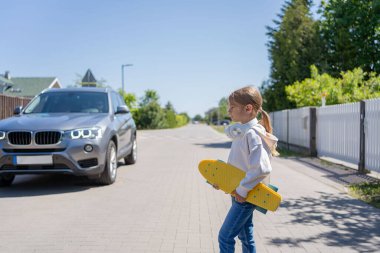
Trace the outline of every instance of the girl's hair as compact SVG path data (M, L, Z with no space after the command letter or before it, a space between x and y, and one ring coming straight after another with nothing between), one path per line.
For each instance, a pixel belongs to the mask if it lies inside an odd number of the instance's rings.
M240 104L244 106L251 104L253 107L256 113L261 113L261 119L259 122L265 129L268 133L272 134L272 127L270 118L267 112L265 112L262 108L262 98L260 93L259 90L253 87L249 86L242 88L235 91L230 94L229 99L230 102L234 102ZM270 150L272 155L274 156L278 156L279 154L275 147L278 145L274 145Z
M250 104L252 105L256 113L261 113L261 119L259 123L265 128L268 133L272 133L272 128L270 118L267 112L265 112L262 108L262 98L260 93L258 89L254 87L250 86L248 86L237 90L231 93L229 97L229 101L231 102L235 102L244 106Z

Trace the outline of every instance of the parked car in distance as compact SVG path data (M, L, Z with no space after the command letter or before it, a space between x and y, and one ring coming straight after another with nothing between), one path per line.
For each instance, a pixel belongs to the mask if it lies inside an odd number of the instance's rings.
M87 176L99 183L105 185L112 184L116 180L118 160L124 158L125 164L134 164L137 159L136 125L128 108L119 94L108 88L85 88L47 89L34 98L24 109L20 108L15 109L16 116L0 121L0 185L4 186L11 185L16 175L23 174L36 174L59 173L70 174L80 176Z
M213 121L212 124L215 125L220 125L225 126L230 124L231 123L230 120L221 120L219 121Z
M220 125L224 125L225 126L230 124L231 123L230 120L222 120L220 123Z

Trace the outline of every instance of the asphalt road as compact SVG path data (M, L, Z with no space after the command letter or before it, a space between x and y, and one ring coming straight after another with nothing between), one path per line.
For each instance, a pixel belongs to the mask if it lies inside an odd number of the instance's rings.
M48 253L63 252L92 252L218 252L217 235L230 204L229 196L208 186L197 171L197 164L202 159L227 159L230 143L226 137L203 125L190 125L176 130L138 131L138 162L134 165L126 166L120 161L117 180L112 186L94 186L85 179L68 176L47 175L39 176L18 176L11 188L0 188L0 252L44 252ZM274 170L272 177L272 183L280 187L280 192L285 198L278 212L266 214L254 213L255 235L258 252L376 252L380 247L380 211L347 196L338 185L326 181L322 174L303 164L291 159L275 158L273 162ZM241 251L237 242L237 253Z

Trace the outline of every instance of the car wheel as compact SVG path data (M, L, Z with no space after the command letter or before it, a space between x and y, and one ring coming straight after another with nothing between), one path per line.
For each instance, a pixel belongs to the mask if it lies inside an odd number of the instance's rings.
M135 137L134 136L132 142L132 146L131 153L129 155L124 158L125 164L135 164L137 160L137 141Z
M4 175L0 175L0 186L10 186L14 180L15 176L16 175L8 174L2 174Z
M117 174L117 153L116 146L113 141L110 141L107 149L106 158L106 162L104 170L100 176L98 180L99 183L103 185L109 185L115 182Z

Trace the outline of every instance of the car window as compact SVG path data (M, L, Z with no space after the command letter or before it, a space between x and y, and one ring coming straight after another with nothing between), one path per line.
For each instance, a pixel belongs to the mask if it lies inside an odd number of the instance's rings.
M120 105L126 106L128 110L130 110L126 103L125 102L125 101L121 95L119 93L118 96L120 101Z
M28 105L24 112L25 113L108 113L109 110L107 93L99 92L68 92L49 92L40 94L33 102Z
M118 111L117 110L117 107L120 106L126 106L128 110L129 110L129 109L124 100L120 94L116 92L112 92L112 96L114 112Z
M31 113L33 109L35 113L41 112L42 110L42 105L46 102L42 102L41 99L42 97L40 96L36 96L38 97L34 98L26 108L24 112L25 113ZM47 97L43 98L46 99L46 98Z
M118 95L117 93L113 92L111 94L112 104L114 114L117 110L117 108L120 104L120 102L117 95Z
M120 94L117 94L118 99L119 103L119 105L125 105L125 103Z
M120 94L118 94L119 102L120 100L120 105L127 106L128 110L129 109L125 102L123 98Z

